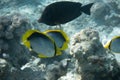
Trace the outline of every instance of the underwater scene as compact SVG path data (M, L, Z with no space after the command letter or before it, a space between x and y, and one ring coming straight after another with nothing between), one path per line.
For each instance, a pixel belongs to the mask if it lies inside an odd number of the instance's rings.
M120 80L120 0L0 0L0 80Z

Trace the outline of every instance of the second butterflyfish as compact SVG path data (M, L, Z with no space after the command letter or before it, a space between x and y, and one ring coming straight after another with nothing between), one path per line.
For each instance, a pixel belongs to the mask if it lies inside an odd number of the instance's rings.
M68 46L69 39L66 34L62 31L57 30L57 31L50 30L49 32L49 30L44 32L41 32L37 30L29 30L27 31L26 31L24 35L22 37L22 41L23 45L24 45L30 50L35 51L33 52L37 53L38 57L43 58L53 57L59 55L63 54L62 53L61 50L65 50Z

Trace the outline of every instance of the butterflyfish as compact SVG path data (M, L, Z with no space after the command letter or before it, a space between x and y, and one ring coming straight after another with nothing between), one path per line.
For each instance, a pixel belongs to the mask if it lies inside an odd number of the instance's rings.
M56 46L56 45L53 39L47 35L37 30L30 30L26 31L26 32L22 37L22 41L23 45L24 45L30 50L36 53L37 53L38 57L43 58L53 57L57 55L61 55L61 51L57 51Z

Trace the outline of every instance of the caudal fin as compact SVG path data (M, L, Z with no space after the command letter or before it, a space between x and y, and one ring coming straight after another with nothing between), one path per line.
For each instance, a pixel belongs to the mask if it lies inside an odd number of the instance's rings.
M92 14L91 13L90 10L92 6L94 3L89 3L91 4L88 4L84 6L81 7L81 11L88 15Z

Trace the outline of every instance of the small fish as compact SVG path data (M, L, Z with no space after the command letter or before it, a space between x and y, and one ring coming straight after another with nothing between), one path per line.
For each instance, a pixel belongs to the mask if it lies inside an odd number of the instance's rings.
M65 32L61 30L48 30L44 32L46 34L52 38L53 38L56 44L57 48L57 49L62 50L66 50L64 49L68 48L69 38Z
M42 32L41 32L37 30L29 30L24 33L26 34L23 34L22 39L23 46L24 44L29 50L34 52L38 54L36 55L41 58L45 58L57 56L62 54L62 53L61 51L66 49L67 48L68 48L69 39L67 35L61 30L49 30Z
M62 54L61 51L57 51L56 46L56 45L53 39L45 34L37 30L30 30L26 31L27 32L23 35L22 39L22 43L29 49L31 50L29 51L32 51L36 53L37 53L38 57L43 58L53 57L58 54Z
M104 48L108 49L115 53L120 53L120 36L116 36L114 37L104 45Z
M80 16L82 13L83 12L88 15L90 15L90 8L92 7L93 3L88 4L84 6L82 6L82 4L77 2L63 1L59 2L56 2L51 4L46 7L41 16L39 20L38 21L39 23L43 23L51 26L57 25L64 24L70 21L71 21L76 18Z

